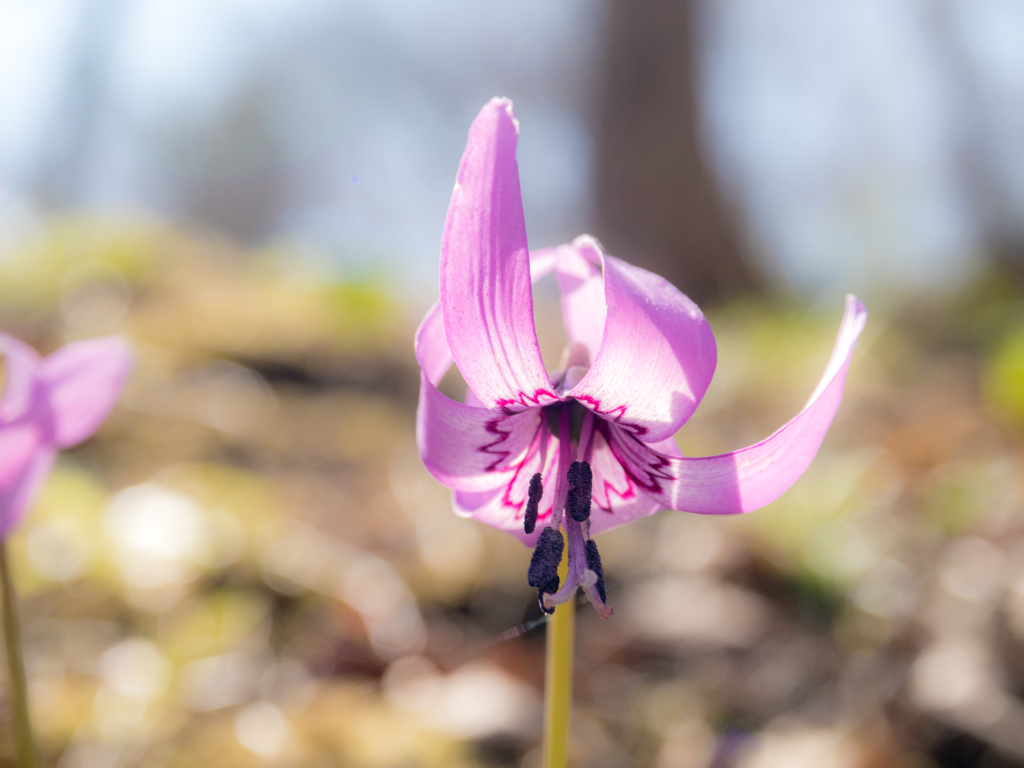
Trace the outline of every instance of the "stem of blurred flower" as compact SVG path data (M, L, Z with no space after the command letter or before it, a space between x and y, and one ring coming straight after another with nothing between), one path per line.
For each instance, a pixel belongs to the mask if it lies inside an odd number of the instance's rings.
M545 723L544 746L544 768L566 768L569 724L572 701L572 683L574 636L575 599L557 606L547 625L546 648ZM560 579L564 582L568 573L568 545L564 549L565 554L559 568Z
M23 768L40 768L31 729L27 684L21 644L20 631L17 619L14 593L8 563L6 538L1 538L0 543L0 581L2 581L2 606L5 644L9 673L9 693L13 715L19 765Z

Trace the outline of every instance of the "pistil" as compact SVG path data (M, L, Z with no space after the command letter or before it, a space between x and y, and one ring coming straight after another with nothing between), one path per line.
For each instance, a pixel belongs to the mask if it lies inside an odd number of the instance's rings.
M578 587L582 587L588 598L601 618L612 616L613 610L606 605L606 594L602 564L595 542L588 538L585 529L586 525L567 517L564 522L568 541L568 571L565 583L556 591L541 590L539 594L542 609L548 613L554 610L554 606L572 600Z
M577 455L583 462L590 463L592 454L593 444L592 440L594 428L594 423L595 419L593 411L586 409L579 439Z
M562 515L565 508L568 492L568 470L571 460L570 408L562 407L558 415L558 430L559 434L558 455L558 465L556 479L555 497L552 512L551 528L557 529L561 527Z

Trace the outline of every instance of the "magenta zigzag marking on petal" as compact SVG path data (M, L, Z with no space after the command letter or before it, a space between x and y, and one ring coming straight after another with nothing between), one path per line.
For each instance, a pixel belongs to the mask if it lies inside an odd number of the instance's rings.
M516 405L528 408L539 406L542 396L546 396L551 398L552 402L559 402L563 399L549 389L539 388L534 391L532 396L520 391L516 398L509 398L498 400L495 404L504 410Z
M499 425L507 418L514 414L503 407L502 415L488 421L484 428L487 433L498 436L495 440L476 449L478 451L495 457L494 461L486 467L485 471L490 472L494 471L508 459L512 452L508 450L494 450L508 439L513 430L502 430ZM542 421L531 440L530 446L527 450L526 457L530 456L534 444L537 440Z
M600 416L606 421L613 423L618 426L626 429L636 435L643 435L648 432L648 428L644 426L630 422L622 420L629 406L624 404L607 411L602 410L600 400L589 395L582 395L574 399L590 404L595 414Z
M527 500L527 495L523 493L521 502L513 502L510 495L524 468L539 454L541 429L546 428L543 420L526 454L516 470L515 474L506 487L501 502L508 508L514 510L514 520L521 520L524 514L523 510ZM549 467L555 475L558 462L558 440L554 437L548 445L547 462L541 464L536 469L544 478ZM538 525L552 519L554 503L554 494L551 502L546 507L539 509L538 520ZM545 477L544 483L552 482L552 478Z
M623 470L624 488L620 489L607 475L601 474L600 478L601 484L599 488L595 486L595 491L592 495L592 502L606 514L614 514L615 498L625 501L637 498L637 493L632 480ZM604 443L608 446L608 439L605 433L608 429L607 422L601 421L595 427L601 435ZM595 480L600 476L595 473ZM596 441L592 440L591 445Z
M604 513L613 514L613 509L612 492L620 499L624 501L636 498L636 493L634 489L632 481L627 474L627 487L625 492L621 492L610 482L606 480L603 481L604 489L604 497L608 503L608 507L604 506L597 497L593 497L594 502Z
M606 423L602 423L603 434L614 456L619 462L627 476L642 489L649 494L660 494L662 490L659 480L675 480L675 476L664 470L671 465L669 458L655 452L638 441L636 437L627 433L622 437L632 439L640 448L637 456L628 456L624 455L629 446L620 443L619 436L612 437L610 426ZM646 481L640 478L633 468L634 464L644 466L648 477ZM652 464L648 457L653 457L656 462Z
M514 520L520 520L524 515L523 509L528 497L524 495L522 500L517 503L511 499L510 495L523 469L530 461L539 450L539 442L538 438L542 424L531 443L523 459L516 468L515 473L505 488L502 500L503 505L507 508L514 510ZM538 515L538 520L542 519L544 515ZM550 514L551 510L549 507L547 514ZM543 466L539 470L543 472Z

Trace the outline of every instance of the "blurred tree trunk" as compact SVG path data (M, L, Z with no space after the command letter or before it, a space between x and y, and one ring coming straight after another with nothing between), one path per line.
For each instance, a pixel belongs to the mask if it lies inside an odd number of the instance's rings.
M605 73L598 104L597 233L610 252L666 277L697 303L711 303L759 289L759 279L743 258L738 240L702 151L697 98L697 66L694 27L697 0L610 0L605 47Z
M992 73L979 70L977 60L971 58L963 26L963 17L958 15L953 0L943 0L929 7L931 27L949 84L957 118L956 168L965 192L964 198L978 224L988 254L1020 290L1024 289L1024 226L1007 169L1005 154L999 151L998 124L1011 125L1013 118L1007 114L1015 102L1011 99L986 98L986 86L991 86Z

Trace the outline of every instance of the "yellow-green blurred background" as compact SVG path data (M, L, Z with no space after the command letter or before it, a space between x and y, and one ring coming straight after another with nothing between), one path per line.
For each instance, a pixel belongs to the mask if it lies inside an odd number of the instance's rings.
M389 768L539 765L544 627L525 573L530 553L514 539L453 515L449 494L422 469L413 440L418 381L411 335L436 293L437 246L465 132L476 110L495 92L514 97L523 128L519 154L531 246L542 247L590 230L614 252L665 274L704 305L719 345L719 368L704 403L676 438L688 456L730 451L764 438L799 411L826 366L847 290L858 290L871 312L836 421L810 471L774 505L742 518L708 518L665 512L600 537L613 619L579 605L571 749L573 766L687 768L993 768L1024 764L1024 284L1020 280L1021 185L1024 19L1010 2L598 2L491 4L326 3L3 0L0 4L0 328L47 352L70 340L121 332L133 342L138 363L119 406L93 440L63 454L38 503L10 538L35 723L45 764L62 768L246 766ZM544 356L553 368L564 343L553 282L538 284L534 305ZM0 701L0 765L15 765L7 698Z

